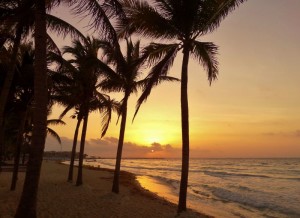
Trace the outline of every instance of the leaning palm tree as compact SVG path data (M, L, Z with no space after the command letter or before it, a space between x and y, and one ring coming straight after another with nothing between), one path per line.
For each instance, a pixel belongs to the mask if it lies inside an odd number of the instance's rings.
M202 64L207 72L208 79L210 83L217 78L218 70L218 63L216 58L217 50L217 46L210 42L204 42L200 41L200 37L215 30L223 19L236 7L247 0L191 0L187 1L171 0L154 0L150 2L139 0L123 0L124 9L127 13L127 21L120 30L120 35L135 32L147 37L166 40L173 40L176 42L168 45L162 44L152 44L148 49L155 51L152 58L160 57L174 51L174 49L181 50L183 54L181 74L181 103L182 137L182 165L180 189L178 209L178 214L186 209L186 201L188 181L189 159L189 120L188 97L187 93L188 87L188 67L190 56Z
M100 61L97 57L101 41L94 38L86 37L84 44L77 40L73 41L72 46L64 46L63 53L72 55L73 58L67 61L57 55L53 58L62 66L59 68L63 73L68 74L70 81L58 91L55 100L66 107L60 116L63 117L70 109L75 109L76 113L72 116L77 118L77 122L73 144L71 161L70 165L68 181L72 181L72 176L78 131L81 121L83 121L83 125L81 137L78 172L76 185L82 185L82 170L85 140L89 114L90 112L98 110L102 116L102 130L101 137L104 136L108 128L111 118L112 111L117 109L118 105L115 101L110 99L109 96L99 92L99 83L103 75L101 68L99 67Z

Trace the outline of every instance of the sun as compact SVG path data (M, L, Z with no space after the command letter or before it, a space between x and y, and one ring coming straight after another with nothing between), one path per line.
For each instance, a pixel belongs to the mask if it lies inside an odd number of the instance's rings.
M131 139L136 143L140 145L150 147L154 143L158 143L162 145L170 144L174 144L178 141L178 137L177 128L167 125L158 125L160 126L153 124L152 126L152 123L148 125L144 123L135 128L134 131L128 131L127 136L127 137Z

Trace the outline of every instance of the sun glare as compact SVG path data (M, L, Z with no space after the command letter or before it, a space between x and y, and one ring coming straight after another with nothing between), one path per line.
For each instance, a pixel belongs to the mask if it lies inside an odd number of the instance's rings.
M147 144L151 145L153 143L162 143L163 141L163 139L159 137L155 136L149 136L148 138L147 136L145 140Z
M127 133L126 137L131 138L129 139L134 139L134 142L140 145L146 146L150 147L153 143L158 143L162 145L170 144L174 146L174 144L175 146L177 141L180 141L180 127L171 124L167 122L161 122L157 123L153 121L149 122L141 122L137 124L136 125L134 129L131 129L127 131Z

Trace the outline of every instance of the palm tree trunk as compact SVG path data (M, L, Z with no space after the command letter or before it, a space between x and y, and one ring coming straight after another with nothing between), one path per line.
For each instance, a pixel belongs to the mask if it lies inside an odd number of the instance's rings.
M21 147L23 143L23 136L26 120L27 116L27 112L26 111L22 113L22 119L18 133L17 144L15 153L14 158L14 166L12 179L11 183L11 187L10 190L13 191L15 190L18 177L19 165L20 161Z
M84 153L85 141L87 128L88 120L88 109L83 119L83 125L81 137L80 150L79 155L79 159L78 172L77 177L76 186L78 186L82 185L82 177L83 159Z
M70 164L69 169L68 180L66 181L71 182L73 181L73 174L74 162L76 154L76 150L78 135L79 129L81 122L81 118L78 118L78 119L74 135L73 144L72 148Z
M0 172L1 170L2 163L2 159L4 152L4 114L7 100L10 90L11 86L14 76L15 68L17 60L17 55L21 40L22 32L23 34L22 27L22 26L18 24L17 26L16 33L16 37L15 37L12 51L11 62L1 91L0 100Z
M186 46L183 51L182 73L181 78L181 107L182 129L182 166L181 177L180 188L178 208L178 213L179 213L186 210L186 205L187 191L188 183L189 161L189 121L188 98L188 73L189 51L187 46Z
M125 131L127 114L127 104L128 98L127 96L124 100L124 106L122 112L122 114L119 138L117 151L115 168L114 175L112 190L112 192L117 193L119 193L119 180L121 163L122 153L123 146L124 140Z
M33 130L32 143L29 153L29 157L25 180L21 197L16 213L15 218L37 218L36 209L37 197L40 174L41 168L46 135L47 106L47 81L46 48L46 13L45 0L35 0L35 68L34 91L34 113L33 122L34 126Z

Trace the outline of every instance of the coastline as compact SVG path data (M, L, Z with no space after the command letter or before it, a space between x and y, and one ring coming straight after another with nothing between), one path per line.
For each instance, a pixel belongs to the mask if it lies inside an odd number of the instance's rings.
M109 169L85 166L83 173L83 185L78 187L71 183L66 182L68 169L68 165L62 164L52 161L45 161L43 163L39 188L37 208L38 217L53 217L57 218L62 217L87 217L91 218L95 217L126 217L130 218L139 217L177 217L177 208L175 204L170 202L154 193L143 188L137 180L136 175L125 171L121 171L120 180L120 194L111 193L111 187L113 176L113 170ZM0 176L0 218L13 218L21 192L25 173L20 171L16 191L13 192L9 191L11 172L2 172ZM204 217L202 218L212 217L189 209L187 212L183 213L178 217ZM76 167L73 174L76 179Z

